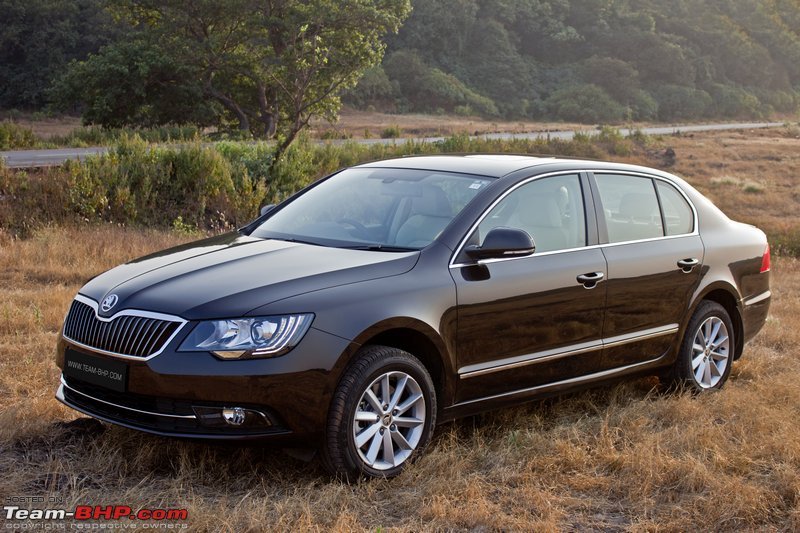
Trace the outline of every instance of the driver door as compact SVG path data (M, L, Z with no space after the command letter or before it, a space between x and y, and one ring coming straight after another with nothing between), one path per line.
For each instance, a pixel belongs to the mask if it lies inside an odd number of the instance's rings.
M588 191L586 179L576 173L534 179L512 189L485 216L467 242L480 244L488 231L496 227L510 227L524 230L532 237L536 250L531 256L472 261L462 251L450 271L456 284L458 305L457 348L459 378L456 402L464 402L538 386L592 373L602 369L602 332L607 285L602 280L585 284L577 278L587 274L606 276L606 260L598 247L587 248L587 243L596 244L596 234L588 236L586 220L594 220L594 212L584 199L584 191Z

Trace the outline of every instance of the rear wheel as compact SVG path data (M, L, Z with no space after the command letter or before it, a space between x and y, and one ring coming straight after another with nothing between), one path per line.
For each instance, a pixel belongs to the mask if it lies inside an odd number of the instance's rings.
M370 477L394 477L421 453L431 438L436 416L436 395L430 375L420 361L407 352L391 347L371 346L363 349L346 372L338 386L331 404L322 455L324 464L332 473L350 479L363 475Z
M731 371L735 346L734 331L731 320L725 308L716 302L704 301L699 305L688 326L673 373L674 380L698 391L712 390L721 388L727 380Z

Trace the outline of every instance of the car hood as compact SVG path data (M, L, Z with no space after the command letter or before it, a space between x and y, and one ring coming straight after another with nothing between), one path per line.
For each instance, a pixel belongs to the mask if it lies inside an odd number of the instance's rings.
M389 252L350 250L268 239L258 239L235 233L231 233L170 249L126 263L102 274L91 280L80 290L81 294L100 302L112 293L118 295L117 303L108 311L98 310L100 316L108 317L123 309L137 309L177 315L189 320L245 316L252 310L282 299L326 288L401 274L414 267L420 252ZM313 312L313 309L298 309L297 312Z

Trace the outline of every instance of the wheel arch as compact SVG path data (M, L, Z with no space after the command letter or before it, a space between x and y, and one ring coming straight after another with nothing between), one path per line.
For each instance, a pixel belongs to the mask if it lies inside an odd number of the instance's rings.
M734 354L734 360L737 360L742 354L744 346L744 326L741 308L740 299L736 290L730 285L720 282L708 286L696 297L691 311L688 315L687 324L693 315L696 309L702 301L712 301L721 305L727 312L730 318L734 328L735 341Z
M452 378L453 372L453 367L450 356L450 351L439 333L429 325L424 322L411 318L391 319L380 322L363 331L352 342L352 349L346 351L350 354L343 366L343 371L354 359L356 354L361 347L371 345L379 345L392 347L406 351L418 358L429 372L436 388L438 404L440 409L450 404L454 394L454 386Z

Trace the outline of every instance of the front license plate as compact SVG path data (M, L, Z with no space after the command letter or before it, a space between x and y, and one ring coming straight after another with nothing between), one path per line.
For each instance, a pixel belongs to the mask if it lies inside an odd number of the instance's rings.
M128 365L123 362L84 354L68 348L65 354L64 374L72 378L119 392L125 392L127 387L127 381Z

